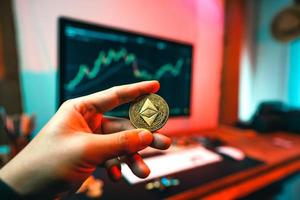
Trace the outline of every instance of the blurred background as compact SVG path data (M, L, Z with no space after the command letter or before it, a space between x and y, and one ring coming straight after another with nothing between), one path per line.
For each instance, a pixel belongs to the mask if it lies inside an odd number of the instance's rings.
M300 10L300 0L151 0L92 0L88 1L78 0L1 0L0 5L0 115L0 166L5 164L25 146L39 131L51 117L63 101L109 88L113 86L147 80L160 80L161 86L159 94L165 98L170 107L170 120L160 132L172 136L174 145L166 152L146 150L143 155L153 172L147 180L135 179L124 165L124 181L119 184L110 183L100 168L85 183L78 194L69 199L117 199L124 198L163 199L300 199ZM128 117L128 104L105 114L112 116ZM174 166L166 170L159 163L163 163L167 166ZM116 188L120 193L115 195Z

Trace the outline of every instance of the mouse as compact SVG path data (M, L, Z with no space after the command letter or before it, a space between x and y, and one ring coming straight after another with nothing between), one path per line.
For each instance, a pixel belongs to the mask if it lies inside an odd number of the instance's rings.
M246 157L244 152L239 149L235 147L229 146L220 146L215 148L216 152L223 154L230 157L231 158L235 160L241 161L242 160Z

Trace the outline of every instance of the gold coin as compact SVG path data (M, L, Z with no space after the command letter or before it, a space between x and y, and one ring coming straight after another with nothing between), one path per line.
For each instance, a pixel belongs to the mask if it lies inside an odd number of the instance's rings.
M132 103L129 110L129 116L130 120L134 127L147 129L151 131L155 131L163 127L167 121L169 116L169 109L168 105L164 99L158 95L156 94L149 94L139 98L132 102Z

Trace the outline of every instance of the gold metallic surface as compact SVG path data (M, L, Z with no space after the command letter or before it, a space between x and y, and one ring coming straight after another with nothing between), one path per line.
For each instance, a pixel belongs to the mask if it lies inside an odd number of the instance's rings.
M158 95L156 94L148 94L137 99L133 102L132 103L129 110L129 117L132 124L137 128L143 128L147 129L151 131L155 131L163 127L167 121L169 116L169 109L168 105L164 99Z

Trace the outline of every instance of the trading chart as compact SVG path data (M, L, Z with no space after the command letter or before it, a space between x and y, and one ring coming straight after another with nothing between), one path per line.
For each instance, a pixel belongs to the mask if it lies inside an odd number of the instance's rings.
M145 36L141 35L121 32L108 29L97 30L68 25L64 27L64 43L61 54L64 60L62 74L63 78L62 89L63 100L85 95L115 86L147 80L159 80L161 84L161 88L158 93L165 98L170 105L170 115L189 115L190 97L192 47L189 45L177 43ZM118 116L128 116L128 107L122 106L107 114Z

